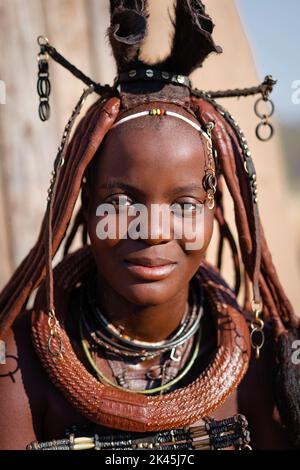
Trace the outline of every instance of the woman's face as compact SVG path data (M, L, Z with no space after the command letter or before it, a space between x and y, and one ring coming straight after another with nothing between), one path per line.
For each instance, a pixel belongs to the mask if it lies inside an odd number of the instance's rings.
M94 256L100 276L121 296L130 302L139 305L155 305L166 302L186 287L197 270L211 239L213 228L213 211L204 205L206 194L202 184L207 159L199 133L189 125L173 117L156 118L147 116L130 121L110 130L96 156L88 188L88 209L87 214L88 230ZM137 219L138 212L133 215L137 204L142 204L145 209L141 225L132 224L141 235L134 238L120 222L120 217L127 222L127 228ZM99 238L99 226L103 227L104 218L107 228L115 227L117 232L106 239ZM99 216L99 206L103 204L110 204L115 211L109 215Z

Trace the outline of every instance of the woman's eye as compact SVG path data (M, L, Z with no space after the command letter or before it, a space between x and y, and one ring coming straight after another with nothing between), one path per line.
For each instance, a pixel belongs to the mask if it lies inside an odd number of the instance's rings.
M130 206L133 202L128 196L124 195L120 195L118 196L117 196L108 200L107 202L110 203L120 210L124 209Z
M195 216L198 212L199 214L202 212L203 208L203 204L199 202L178 202L176 203L171 205L171 209L174 214L174 215L181 216Z

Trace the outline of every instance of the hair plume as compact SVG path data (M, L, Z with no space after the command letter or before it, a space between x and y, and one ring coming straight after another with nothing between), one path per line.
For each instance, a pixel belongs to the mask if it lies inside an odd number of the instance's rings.
M212 19L206 12L205 7L201 0L177 0L175 7L175 18L173 22L174 32L170 56L161 64L161 67L174 73L179 73L185 75L190 75L196 69L201 66L209 54L213 52L222 53L222 48L216 45L212 37L214 26Z
M148 1L144 0L110 0L111 25L108 29L108 34L117 66L119 72L126 71L138 65L139 61L139 54L141 46L147 34L148 6Z

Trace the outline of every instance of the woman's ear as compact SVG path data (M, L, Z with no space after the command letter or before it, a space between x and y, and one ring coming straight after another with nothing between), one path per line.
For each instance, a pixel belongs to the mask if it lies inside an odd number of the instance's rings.
M85 221L87 224L88 217L89 205L90 197L88 184L86 178L83 179L81 194L82 212Z

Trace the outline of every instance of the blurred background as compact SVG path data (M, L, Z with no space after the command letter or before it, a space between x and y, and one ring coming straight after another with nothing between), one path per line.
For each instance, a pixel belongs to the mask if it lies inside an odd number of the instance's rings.
M38 118L38 99L36 91L38 46L36 40L39 34L47 35L51 44L95 81L112 84L115 74L115 67L105 34L109 23L108 0L0 0L0 45L1 49L0 76L2 92L5 84L5 101L2 93L0 107L0 289L35 242L46 206L46 194L53 162L65 124L83 88L83 84L54 62L50 61L51 95L51 120L43 124ZM272 120L276 130L275 137L268 143L259 142L255 135L255 128L259 121L252 110L256 98L222 99L221 104L230 110L244 131L251 149L258 174L260 211L267 238L282 282L297 312L300 312L299 264L300 254L300 190L299 186L300 166L300 70L299 33L300 1L287 0L283 6L281 0L206 0L205 4L216 25L214 37L224 50L222 56L211 56L192 77L194 87L206 90L215 90L253 86L261 82L267 74L271 74L279 81L272 96L277 110ZM154 60L167 54L170 43L171 28L168 11L172 11L173 0L150 0L150 27L149 36L143 50L143 57ZM232 275L228 258L224 268L226 277ZM232 208L229 199L227 203L228 218L233 221ZM217 239L216 235L209 256L214 261L213 249Z

